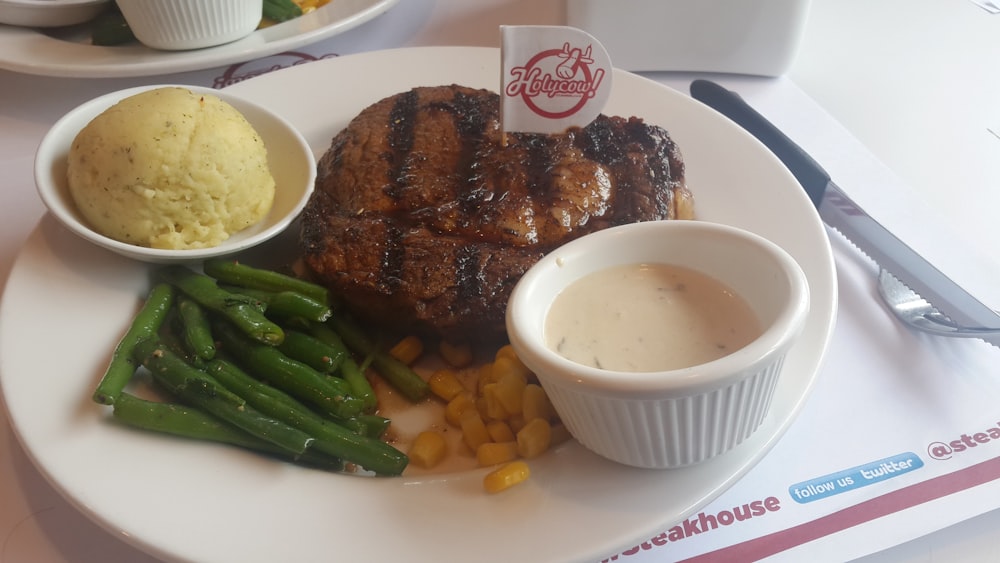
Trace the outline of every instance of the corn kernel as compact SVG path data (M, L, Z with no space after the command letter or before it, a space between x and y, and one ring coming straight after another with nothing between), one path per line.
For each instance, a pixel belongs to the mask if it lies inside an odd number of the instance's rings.
M548 421L540 418L536 418L526 423L525 426L516 434L519 454L525 458L533 458L545 452L550 447L552 435L551 427Z
M463 392L458 395L449 401L445 408L445 417L448 423L455 427L460 427L461 416L468 410L476 411L476 405L471 393Z
M489 434L483 421L477 411L470 410L461 415L460 426L464 443L468 446L471 451L475 452L480 445L490 441Z
M446 401L450 401L465 390L454 371L447 369L441 369L433 372L428 380L429 387L432 393Z
M445 439L440 433L432 431L424 431L419 433L413 442L409 450L408 455L411 462L423 468L432 468L441 462L447 452L447 447Z
M446 341L442 341L439 345L439 353L444 361L453 367L460 368L465 367L471 364L473 359L473 354L472 347L468 344L453 343Z
M510 344L506 344L498 349L494 357L494 361L502 357L514 358L518 357L512 345Z
M411 335L404 338L391 348L389 352L391 356L403 363L409 365L413 364L423 353L423 343L418 336Z
M509 441L505 442L487 442L480 445L476 450L476 456L478 465L483 467L505 463L512 461L518 458L518 449L516 441Z
M512 375L516 376L522 381L526 383L531 372L516 356L510 356L508 355L499 357L494 360L492 369L494 373L492 375L496 381Z
M521 460L517 460L506 464L492 471L485 476L483 482L485 490L490 493L497 493L503 491L528 479L530 475L530 470L528 464Z
M507 424L515 434L521 430L525 425L527 421L524 419L523 415L513 415L505 421Z
M537 384L532 383L525 386L522 393L522 413L526 422L539 417L550 421L555 415L555 411L543 388Z
M481 366L478 371L477 389L477 393L481 395L485 386L496 382L492 363L486 363Z
M495 391L497 400L501 403L505 411L510 415L520 414L522 411L522 398L524 389L526 385L526 381L521 374L515 371L506 371L500 376L495 384Z
M512 442L516 440L516 437L514 432L506 422L501 420L494 420L486 423L486 427L492 441L495 442Z
M484 421L490 419L487 406L487 402L486 397L480 396L475 398L476 409Z
M483 390L482 397L485 410L484 418L488 420L503 420L509 417L509 413L505 408L502 400L500 396L501 391L497 383L486 384Z

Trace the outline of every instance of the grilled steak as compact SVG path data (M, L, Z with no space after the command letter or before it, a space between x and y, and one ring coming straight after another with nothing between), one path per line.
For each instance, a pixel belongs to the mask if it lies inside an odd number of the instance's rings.
M307 267L360 317L399 329L439 335L451 339L490 339L503 334L506 300L521 275L546 252L578 236L614 225L640 221L691 217L692 199L684 184L684 169L679 150L663 129L645 124L641 119L600 116L588 126L557 135L501 134L498 96L493 92L454 86L418 88L386 98L363 110L335 139L320 161L316 189L303 214L301 238Z

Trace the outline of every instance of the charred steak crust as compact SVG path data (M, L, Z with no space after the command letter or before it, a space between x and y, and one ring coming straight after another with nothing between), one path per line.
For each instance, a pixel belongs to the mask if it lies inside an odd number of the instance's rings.
M680 152L665 130L645 124L641 119L600 116L589 125L557 135L508 134L503 147L497 93L453 85L417 88L381 100L361 112L338 136L319 162L316 190L303 213L301 238L306 266L361 318L400 330L429 333L452 339L491 339L503 335L506 299L523 273L548 251L578 236L614 225L640 221L691 217L691 197L684 185L684 168Z

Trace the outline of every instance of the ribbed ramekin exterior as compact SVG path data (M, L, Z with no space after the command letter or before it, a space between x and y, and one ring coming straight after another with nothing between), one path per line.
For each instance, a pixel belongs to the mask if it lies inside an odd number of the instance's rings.
M596 453L618 462L644 468L670 468L699 463L730 450L748 438L761 424L768 412L785 357L783 352L767 367L729 385L709 392L683 397L659 399L654 398L632 399L582 392L561 382L542 379L543 387L560 414L562 421L577 440Z
M244 37L255 30L261 20L263 0L120 0L119 5L133 32L141 43L154 48L169 50L181 50L202 48L227 43Z

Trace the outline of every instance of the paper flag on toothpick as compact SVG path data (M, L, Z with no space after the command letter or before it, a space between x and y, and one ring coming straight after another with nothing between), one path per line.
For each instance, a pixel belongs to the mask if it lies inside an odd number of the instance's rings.
M501 26L501 101L501 119L504 132L558 133L574 126L584 127L600 114L610 94L612 69L610 59L605 49L594 37L576 28L561 26Z

